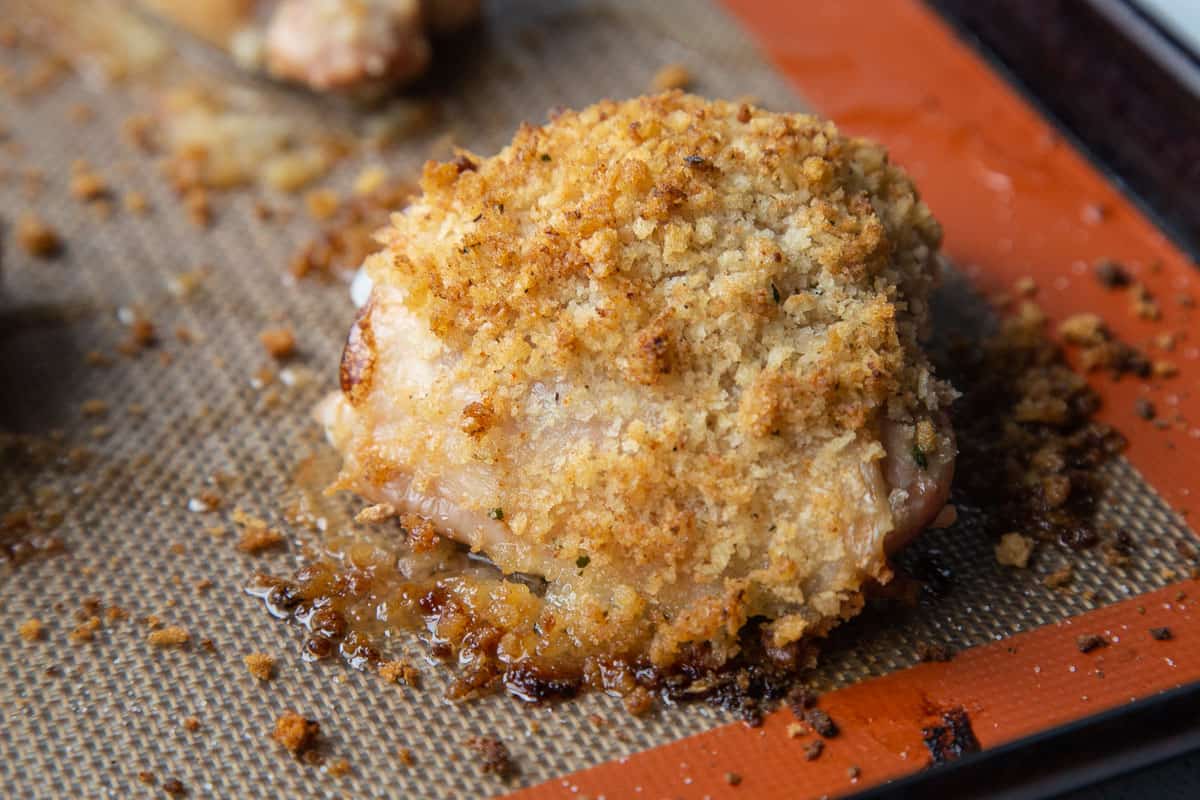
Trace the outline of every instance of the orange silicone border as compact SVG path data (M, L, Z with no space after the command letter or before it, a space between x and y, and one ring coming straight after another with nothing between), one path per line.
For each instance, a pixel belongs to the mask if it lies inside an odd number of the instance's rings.
M1181 373L1148 389L1139 381L1094 380L1105 401L1103 417L1131 436L1128 457L1168 503L1186 517L1200 508L1200 336L1195 311L1176 304L1176 294L1196 291L1200 275L1186 257L924 6L913 0L821 0L810 2L723 0L810 104L850 133L872 136L888 145L894 159L911 171L946 231L945 251L986 291L1004 290L1020 277L1032 276L1039 283L1038 301L1054 320L1082 310L1100 312L1122 339L1141 345L1165 329L1189 334L1170 357ZM919 731L940 709L962 704L970 713L976 734L985 748L1200 679L1200 619L1190 607L1200 585L1190 581L960 654L951 663L922 665L828 694L821 703L842 725L842 733L815 763L802 760L803 739L788 738L789 711L776 712L759 729L728 725L516 793L513 797L714 797L797 798L841 794L912 772L928 762ZM1089 274L1089 264L1104 257L1122 260L1161 301L1165 320L1151 324L1129 314L1127 295L1104 290ZM1155 429L1132 411L1136 397L1149 397L1166 418L1184 417L1167 431ZM1103 633L1113 638L1111 646L1084 656L1074 644L1079 633ZM1173 629L1174 641L1154 642L1146 631L1162 624ZM729 771L742 777L736 788L724 779ZM850 767L862 771L852 782Z

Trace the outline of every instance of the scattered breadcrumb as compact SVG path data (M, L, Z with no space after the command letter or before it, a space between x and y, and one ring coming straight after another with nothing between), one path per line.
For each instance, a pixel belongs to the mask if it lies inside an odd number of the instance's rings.
M39 618L30 618L21 624L18 628L18 632L21 638L29 642L38 641L44 637L44 624Z
M378 668L379 675L388 683L398 683L416 688L420 682L420 672L403 660L394 660L381 663Z
M820 739L816 739L806 744L804 751L804 756L807 761L813 761L820 757L824 748L824 742Z
M693 82L693 75L683 64L673 63L663 67L654 75L651 85L655 91L665 91L673 89L685 89Z
M1102 318L1092 313L1079 313L1066 318L1059 324L1058 331L1063 339L1072 344L1081 345L1096 345L1104 343L1108 337L1107 328Z
M163 790L168 794L174 796L184 796L187 792L186 787L178 778L168 778L163 783Z
M85 167L73 173L70 181L69 190L72 197L85 201L92 201L106 198L110 192L108 185L102 178Z
M847 768L847 774L848 778L852 781L856 781L861 775L861 768L856 765L853 765Z
M924 642L920 642L917 646L917 653L918 659L922 662L930 663L937 662L948 662L952 659L954 654L952 650L944 645L940 644Z
M313 219L319 221L325 221L332 217L337 211L340 205L340 198L334 190L326 188L312 190L306 193L304 199L307 210Z
M154 774L147 770L141 770L137 773L137 777L140 782L146 785L153 785L157 782Z
M1031 277L1026 276L1018 279L1014 285L1014 288L1018 295L1026 297L1032 297L1037 293L1038 289L1036 281Z
M725 782L731 786L739 786L742 782L742 777L740 774L733 772L726 772L724 775Z
M801 738L807 734L807 727L797 721L787 724L786 731L787 736L792 739Z
M289 710L282 714L276 721L272 737L292 753L298 755L315 746L320 730L319 722L307 719L295 712Z
M94 639L95 633L101 626L101 622L98 616L93 616L74 628L68 635L68 639L71 644L81 644L86 642L90 642Z
M1138 283L1131 290L1130 310L1137 317L1147 320L1159 320L1161 316L1161 309L1157 301L1143 284Z
M482 772L496 775L501 778L507 778L515 773L515 766L507 747L502 741L497 738L489 736L475 736L467 740L466 745L479 753L482 757L480 768Z
M233 522L242 528L242 535L237 545L237 549L248 554L258 554L266 550L280 545L285 542L285 537L278 531L268 527L264 520L247 514L239 508L233 512Z
M293 331L289 328L270 328L262 331L259 336L260 341L271 357L281 360L292 356L296 349L296 340Z
M400 747L397 751L397 755L400 761L406 766L412 766L415 764L415 760L409 748L405 747Z
M199 719L194 716L188 716L182 721L182 725L188 732L196 732L201 726Z
M1082 634L1077 637L1076 642L1079 652L1086 654L1100 648L1106 647L1109 643L1104 637L1098 634Z
M91 399L84 401L81 405L81 411L84 416L89 417L97 417L107 414L109 407L105 401L98 399Z
M1169 627L1157 627L1149 629L1150 636L1155 640L1160 641L1164 641L1173 639L1173 634Z
M325 768L326 773L335 777L341 777L350 772L350 762L345 758L339 758L330 762Z
M173 625L151 631L146 638L151 645L158 647L178 647L187 644L191 637L186 629L178 625Z
M995 547L995 556L998 563L1005 566L1010 566L1018 568L1026 568L1034 547L1034 540L1019 533L1005 533Z
M130 212L138 215L145 214L149 209L149 203L145 195L137 191L130 191L124 195L123 202L125 209Z
M275 664L275 658L269 654L263 653L252 653L245 656L243 660L250 673L256 678L263 681L268 681L273 677Z
M1157 412L1156 408L1152 402L1143 398L1137 398L1134 403L1134 411L1137 416L1147 421L1155 419Z
M205 591L213 586L213 582L207 578L196 580L193 585L194 591L201 592Z
M31 212L27 212L18 219L16 230L16 237L19 244L29 255L41 258L50 258L59 254L62 248L62 242L56 230L50 226L39 216Z
M1073 578L1073 569L1070 564L1066 564L1057 570L1047 575L1043 579L1043 584L1048 588L1055 589L1063 587L1070 583Z
M380 503L365 508L359 511L355 517L355 522L362 524L376 523L381 522L393 517L397 515L397 510L394 505L387 503Z
M817 734L823 738L833 738L838 735L839 729L828 713L820 709L814 708L808 710L805 714L804 719L808 724Z

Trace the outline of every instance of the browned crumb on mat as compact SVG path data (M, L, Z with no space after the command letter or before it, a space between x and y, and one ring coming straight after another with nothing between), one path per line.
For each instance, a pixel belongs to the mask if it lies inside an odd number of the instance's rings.
M374 173L362 179L362 190L356 185L355 196L340 204L311 239L301 246L291 259L289 270L295 277L316 277L327 280L342 274L350 274L360 266L366 257L379 247L373 235L387 224L390 214L400 210L406 205L414 190L412 184L406 181L390 180Z
M651 88L657 91L665 91L673 89L686 89L693 81L693 77L690 71L683 64L673 63L664 66L657 71L651 82Z
M182 721L182 725L184 729L190 732L194 732L200 729L201 724L198 718L194 716L187 716Z
M917 653L918 659L922 662L930 663L941 662L948 662L952 660L954 654L953 650L941 644L921 642L917 646Z
M350 763L347 758L338 758L328 763L325 769L326 773L334 777L341 777L349 773L351 768Z
M1157 415L1157 410L1153 403L1143 398L1137 398L1134 403L1134 410L1136 415L1141 418L1148 421L1155 419Z
M512 776L516 771L516 767L506 745L497 738L489 736L475 736L467 740L466 745L480 754L482 758L480 768L482 772L495 775L503 779Z
M96 631L101 627L101 622L99 616L93 616L78 624L68 635L68 639L70 643L76 645L94 641Z
M645 687L638 686L631 691L622 698L622 703L627 713L633 716L638 717L646 715L653 709L655 704L653 696Z
M288 710L277 718L271 737L295 755L299 755L315 746L320 730L320 724L314 720L310 720L293 711Z
M305 194L304 200L307 211L314 220L321 221L329 220L339 209L341 200L336 191L328 188L313 189Z
M39 618L30 618L21 624L18 628L18 633L22 639L28 642L32 642L40 640L44 637L44 624Z
M124 195L123 200L124 208L131 213L139 215L147 213L149 209L149 202L144 194L135 190L131 190Z
M742 782L742 777L739 773L733 772L726 772L724 775L724 779L727 784L731 786L739 786Z
M381 503L366 507L359 511L354 518L356 523L365 524L371 524L381 522L396 516L397 510L394 505L387 503Z
M41 258L50 258L59 254L62 249L62 241L56 230L48 224L39 216L31 212L26 212L18 220L16 228L16 237L19 244L29 255Z
M259 335L260 342L271 357L280 360L285 359L293 355L296 350L296 336L290 327L264 329Z
M1148 630L1152 638L1157 641L1165 641L1173 639L1173 633L1169 627L1155 627Z
M1144 285L1139 283L1130 290L1130 310L1133 315L1142 319L1154 321L1161 319L1162 313L1158 302Z
M1108 646L1109 642L1102 636L1098 634L1081 634L1076 639L1076 644L1079 652L1086 654L1098 649Z
M168 778L163 783L163 790L168 794L174 796L182 796L187 794L187 790L184 784L178 778Z
M787 725L785 731L788 737L792 739L803 738L808 732L808 728L804 725L798 722L792 722Z
M157 780L153 772L146 770L140 770L137 774L137 779L142 783L146 785L152 785L156 784Z
M86 417L97 417L107 414L109 407L105 401L98 399L90 399L85 401L81 405L81 413Z
M399 747L397 750L397 756L403 765L411 767L415 764L415 760L409 748L405 747Z
M1059 324L1058 331L1060 336L1069 343L1077 345L1095 345L1103 343L1108 337L1108 330L1102 318L1096 314L1084 312L1075 314L1066 318Z
M133 317L128 327L129 331L128 337L118 344L117 348L120 353L128 357L135 357L144 350L154 346L157 342L157 333L154 324L149 320L139 314Z
M970 753L978 752L981 748L966 710L958 706L941 713L941 724L928 726L922 729L922 739L930 753L933 765L943 764Z
M1127 287L1132 283L1132 279L1127 269L1119 263L1110 259L1102 259L1095 264L1094 271L1095 278L1105 287L1114 289Z
M1043 583L1047 588L1056 589L1061 588L1067 585L1072 581L1074 576L1071 564L1066 564L1043 578Z
M379 675L386 681L390 683L397 683L416 688L420 683L420 673L405 660L394 660L381 663L378 668Z
M860 776L861 776L862 772L860 767L856 765L848 766L846 773L848 778L852 781L857 781Z
M995 548L995 558L999 564L1019 568L1026 568L1034 547L1034 540L1016 532L1004 534Z
M820 739L815 739L805 745L804 752L805 761L813 761L819 758L824 749L824 742Z
M282 533L269 527L265 521L261 519L248 514L238 508L233 511L233 522L242 529L242 534L237 545L237 549L247 554L258 554L266 550L279 546L285 542L285 538Z
M187 644L190 640L190 635L186 629L178 625L173 625L151 631L147 636L147 642L156 647L180 647Z
M197 580L193 583L193 587L196 592L202 592L207 590L213 586L213 581L207 578Z
M69 191L72 197L85 201L95 201L109 196L110 190L105 180L91 170L87 163L77 162L72 167L72 173L69 185Z
M275 664L275 658L269 654L263 653L252 653L245 656L243 660L250 673L256 678L262 681L268 681L273 677Z
M836 737L839 733L839 729L828 713L820 709L812 708L805 712L804 721L820 736L827 739Z

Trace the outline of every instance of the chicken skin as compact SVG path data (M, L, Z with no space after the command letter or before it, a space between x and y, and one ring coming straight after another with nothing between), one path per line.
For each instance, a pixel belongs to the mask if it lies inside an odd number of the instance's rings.
M329 438L344 458L336 487L422 518L508 572L540 575L549 582L540 633L509 643L513 659L543 654L553 627L579 652L632 655L664 667L702 650L711 664L736 655L740 628L765 617L768 641L779 648L825 632L860 609L865 584L890 580L887 556L935 518L948 497L956 446L944 412L954 392L934 376L918 342L928 331L928 296L938 277L940 230L907 177L876 144L844 137L827 121L672 93L564 113L542 128L522 127L509 147L490 159L462 153L451 162L425 166L421 196L380 236L384 247L364 265L373 287L349 334L341 365L341 389L317 410Z

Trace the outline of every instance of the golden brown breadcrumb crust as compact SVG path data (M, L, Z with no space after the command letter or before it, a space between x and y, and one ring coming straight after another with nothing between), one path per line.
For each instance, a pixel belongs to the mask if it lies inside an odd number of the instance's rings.
M859 608L865 578L887 579L883 539L893 522L879 468L884 452L878 427L885 417L910 425L936 415L946 399L917 343L928 324L927 297L936 280L940 230L907 177L876 144L841 136L829 121L670 93L563 113L543 127L522 126L511 145L492 159L463 153L451 162L426 164L419 197L382 236L386 248L366 263L377 290L355 324L340 377L351 416L332 436L346 456L341 485L368 495L398 475L412 476L414 488L436 486L448 468L487 471L470 508L502 523L525 547L489 553L506 571L548 571L529 553L552 553L564 569L550 578L580 583L577 639L639 650L666 663L688 642L733 643L740 625L754 615L776 616L775 637L783 643L824 629ZM431 386L414 391L382 340L389 319L403 313L415 318L424 332L395 349L428 349L439 370Z

